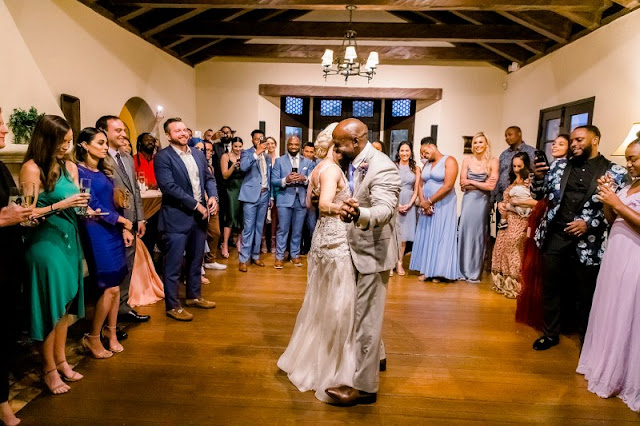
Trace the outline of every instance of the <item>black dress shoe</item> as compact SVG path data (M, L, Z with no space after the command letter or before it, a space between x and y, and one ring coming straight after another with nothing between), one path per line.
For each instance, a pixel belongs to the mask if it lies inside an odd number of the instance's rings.
M554 337L545 335L537 339L533 344L533 350L540 351L547 350L554 346L558 345L559 341L559 337Z
M121 329L117 329L116 332L116 336L119 341L122 341L127 339L128 337L128 333Z
M142 315L133 310L130 311L124 314L119 314L118 317L118 322L129 322L138 323L145 322L149 321L150 317L149 315Z
M382 359L381 358L379 365L379 371L381 372L386 371L387 366L387 362L386 358Z
M331 404L343 406L351 406L359 404L368 404L375 403L377 398L377 393L370 393L358 390L348 386L345 385L337 387L325 389L325 393L332 398Z

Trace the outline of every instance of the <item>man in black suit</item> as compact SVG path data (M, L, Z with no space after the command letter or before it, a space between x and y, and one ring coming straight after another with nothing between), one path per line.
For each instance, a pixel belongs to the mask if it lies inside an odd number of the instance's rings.
M124 215L133 225L133 230L140 239L145 235L146 228L139 187L136 177L134 164L132 156L121 151L120 148L127 144L125 127L122 121L116 116L108 115L98 118L95 127L102 130L106 133L109 147L109 153L106 160L114 172L113 177L115 188L128 194L130 202L124 209ZM118 322L145 322L150 319L150 315L141 315L131 308L128 303L130 284L136 249L136 238L130 246L126 248L126 257L128 269L128 273L120 285L120 306L118 316ZM126 338L126 334L118 329L118 336L119 340Z

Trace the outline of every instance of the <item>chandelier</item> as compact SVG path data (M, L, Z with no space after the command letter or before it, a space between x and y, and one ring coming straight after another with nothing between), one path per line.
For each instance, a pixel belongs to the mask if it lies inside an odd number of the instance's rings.
M326 81L327 75L341 75L345 77L345 84L350 76L355 76L366 77L369 81L374 77L379 60L378 53L374 51L370 52L366 63L359 58L357 52L356 31L352 29L352 20L353 12L357 7L353 5L345 6L349 12L349 26L344 36L338 57L334 59L334 52L330 49L326 49L322 58L323 75Z

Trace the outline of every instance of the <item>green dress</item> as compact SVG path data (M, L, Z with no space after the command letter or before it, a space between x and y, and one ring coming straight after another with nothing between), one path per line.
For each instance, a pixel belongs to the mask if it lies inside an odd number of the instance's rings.
M27 278L31 284L31 317L30 336L36 340L43 341L66 312L84 318L83 268L82 264L83 254L78 230L78 226L74 209L66 209L50 216L36 227L29 229L29 234L26 239L26 252ZM52 191L39 193L37 208L49 206L79 192L71 177L63 174Z

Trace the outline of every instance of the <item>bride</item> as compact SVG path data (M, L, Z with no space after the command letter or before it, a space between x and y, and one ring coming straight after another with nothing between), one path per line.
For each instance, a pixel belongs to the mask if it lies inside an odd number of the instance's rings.
M355 313L356 285L355 273L347 240L347 224L341 221L338 214L343 201L351 196L347 182L339 165L340 155L333 150L332 132L338 123L332 123L318 135L315 145L316 158L323 159L315 168L310 177L307 199L308 206L312 192L319 193L319 210L320 216L315 229L308 258L307 287L303 303L298 315L290 342L277 364L280 369L286 372L291 382L301 391L315 390L315 397L324 402L334 402L325 392L327 388L343 385L353 386L353 378L356 367L355 335L353 329Z

